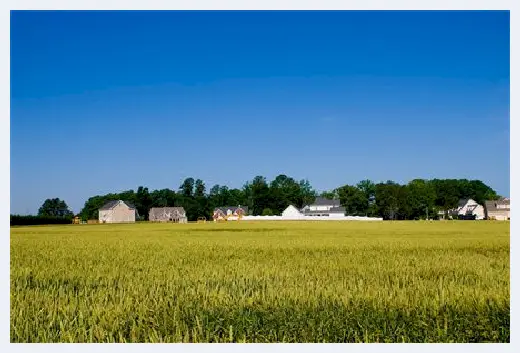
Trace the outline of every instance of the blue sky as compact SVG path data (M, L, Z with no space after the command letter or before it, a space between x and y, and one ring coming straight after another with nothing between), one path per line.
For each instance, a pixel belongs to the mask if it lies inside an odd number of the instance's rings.
M46 198L62 197L76 213L90 196L147 186L151 189L177 188L185 177L203 178L208 189L216 183L238 188L258 174L271 179L281 173L300 179L307 178L319 192L363 180L406 182L414 178L459 178L480 179L503 195L509 196L509 12L293 12L11 12L11 213L35 213Z

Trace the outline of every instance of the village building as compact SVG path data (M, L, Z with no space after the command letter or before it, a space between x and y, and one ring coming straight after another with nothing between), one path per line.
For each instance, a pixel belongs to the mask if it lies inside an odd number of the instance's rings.
M150 209L149 214L149 221L154 222L166 222L183 223L187 223L187 218L186 213L183 207L155 207Z
M473 199L460 199L457 209L451 211L449 214L451 214L453 218L464 219L470 219L481 220L485 219L485 213L484 206L479 204Z
M311 216L334 217L343 217L345 214L345 208L340 206L340 201L336 199L329 199L321 197L317 197L313 203L309 205L304 206L300 211L305 216Z
M240 220L242 217L247 215L248 211L248 206L237 206L239 207L230 206L222 207L218 207L214 209L213 216L213 221L230 220Z
M498 200L491 200L485 201L486 218L492 220L510 220L510 198L502 198Z
M131 223L135 222L136 216L136 211L135 207L131 204L125 201L120 200L108 201L104 206L99 209L99 223Z

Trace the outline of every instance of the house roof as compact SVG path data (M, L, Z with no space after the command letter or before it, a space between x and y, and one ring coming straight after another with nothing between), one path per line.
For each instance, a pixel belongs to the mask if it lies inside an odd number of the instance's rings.
M321 197L316 197L316 198L313 204L312 205L316 206L320 206L331 205L335 207L339 207L340 205L340 200L334 199L334 200Z
M135 209L135 206L132 204L126 201L118 200L113 200L108 202L100 208L98 209L101 210L109 210L113 208L121 202L123 202L127 207L131 209Z
M509 211L510 209L510 203L509 199L505 200L487 200L485 201L485 205L486 211ZM499 205L505 205L508 207L504 208L500 208L496 207Z
M227 206L223 207L216 207L214 210L215 213L218 210L220 210L224 212L227 212L227 210L231 210L233 212L240 208L241 209L246 213L248 212L248 207L246 206Z
M154 207L149 210L149 214L152 215L157 215L165 213L168 213L177 212L181 214L185 214L185 211L183 207Z

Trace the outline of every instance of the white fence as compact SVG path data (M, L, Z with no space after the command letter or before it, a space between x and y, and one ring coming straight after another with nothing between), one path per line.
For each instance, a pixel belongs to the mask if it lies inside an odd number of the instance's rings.
M338 217L316 216L262 216L245 216L240 220L263 221L273 221L277 220L282 221L382 221L384 218L367 217L361 216L346 216Z

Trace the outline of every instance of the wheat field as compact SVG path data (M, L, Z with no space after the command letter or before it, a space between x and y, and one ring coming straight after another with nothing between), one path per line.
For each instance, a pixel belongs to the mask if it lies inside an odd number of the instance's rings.
M146 224L38 226L11 228L10 257L10 342L510 342L510 315L509 222L465 221L409 222L254 222L190 224Z

